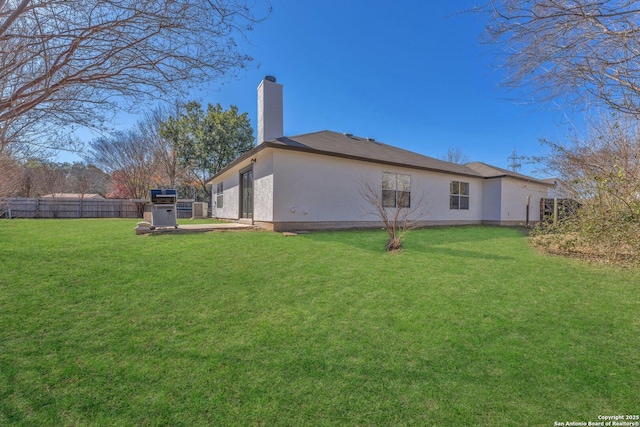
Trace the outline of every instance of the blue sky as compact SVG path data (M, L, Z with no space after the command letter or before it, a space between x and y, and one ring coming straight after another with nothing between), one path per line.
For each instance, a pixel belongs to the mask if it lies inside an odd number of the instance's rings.
M448 148L459 148L471 159L507 168L508 157L515 148L520 155L540 155L544 149L538 141L542 138L557 140L566 136L568 127L562 111L542 105L531 106L508 100L516 95L498 87L500 76L491 47L478 42L484 28L484 17L476 14L457 14L477 4L472 0L450 1L355 1L339 0L311 1L272 0L273 11L270 17L249 34L251 44L245 44L245 51L254 58L253 66L240 72L238 78L215 82L190 96L203 103L221 103L225 108L232 104L249 113L252 124L256 128L256 88L264 75L273 75L284 87L284 134L290 136L327 129L367 137L433 157L444 156ZM121 127L130 126L132 118L123 114L118 120ZM535 166L523 165L522 173L534 173Z

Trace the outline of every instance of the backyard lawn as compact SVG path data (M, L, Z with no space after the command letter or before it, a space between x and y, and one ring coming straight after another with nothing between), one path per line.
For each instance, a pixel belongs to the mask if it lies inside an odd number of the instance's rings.
M135 220L1 220L0 225L0 425L75 425L263 426L344 425L391 426L413 425L554 426L554 422L599 421L598 416L640 414L640 271L617 269L540 254L530 247L522 230L492 227L468 227L415 230L408 235L403 252L384 253L384 231L320 232L292 237L261 231L135 236Z

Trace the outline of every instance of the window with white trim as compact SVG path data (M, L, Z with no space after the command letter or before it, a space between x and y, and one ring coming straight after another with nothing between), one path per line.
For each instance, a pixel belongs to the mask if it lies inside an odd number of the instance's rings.
M217 184L216 197L216 207L218 208L222 208L223 206L223 183L221 182Z
M411 195L411 179L410 175L393 173L383 172L382 183L382 199L383 207L397 207L406 208L410 207Z
M450 181L450 209L465 210L469 209L469 182L454 181Z

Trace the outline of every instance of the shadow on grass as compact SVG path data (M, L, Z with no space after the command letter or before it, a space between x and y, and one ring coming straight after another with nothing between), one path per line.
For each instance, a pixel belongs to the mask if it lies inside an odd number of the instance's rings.
M491 247L485 251L481 250L486 243L500 239L526 238L526 231L512 228L485 226L458 226L456 227L448 227L426 228L411 230L405 238L403 251L442 255L460 258L468 258L492 260L514 260L514 257L491 253ZM373 230L330 231L319 231L299 236L316 243L330 243L334 245L347 245L364 252L385 254L385 244L388 238L386 231L379 229ZM463 249L456 247L461 245L479 248L480 250Z
M411 246L406 249L415 252L420 252L426 254L432 254L442 256L457 258L478 259L496 261L515 261L515 257L501 255L485 252L450 248L442 246L432 246L428 248Z
M387 240L387 232L380 230L369 230L353 230L331 231L314 231L308 234L303 234L298 237L320 245L324 244L350 246L357 250L372 253L376 253L385 254L385 244Z
M485 241L493 241L497 239L510 238L522 238L527 236L528 231L522 228L484 225L468 225L464 226L453 226L424 228L411 230L408 234L408 238L412 240L416 239L426 245L435 246L435 245L465 243L477 243Z

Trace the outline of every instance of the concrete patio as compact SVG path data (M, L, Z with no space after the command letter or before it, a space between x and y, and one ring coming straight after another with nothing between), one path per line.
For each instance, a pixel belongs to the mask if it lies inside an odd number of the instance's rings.
M177 228L173 227L151 228L149 223L144 221L137 224L135 230L137 235L146 234L158 234L181 233L215 232L224 231L247 230L257 229L258 228L250 224L232 223L198 224L180 224Z

